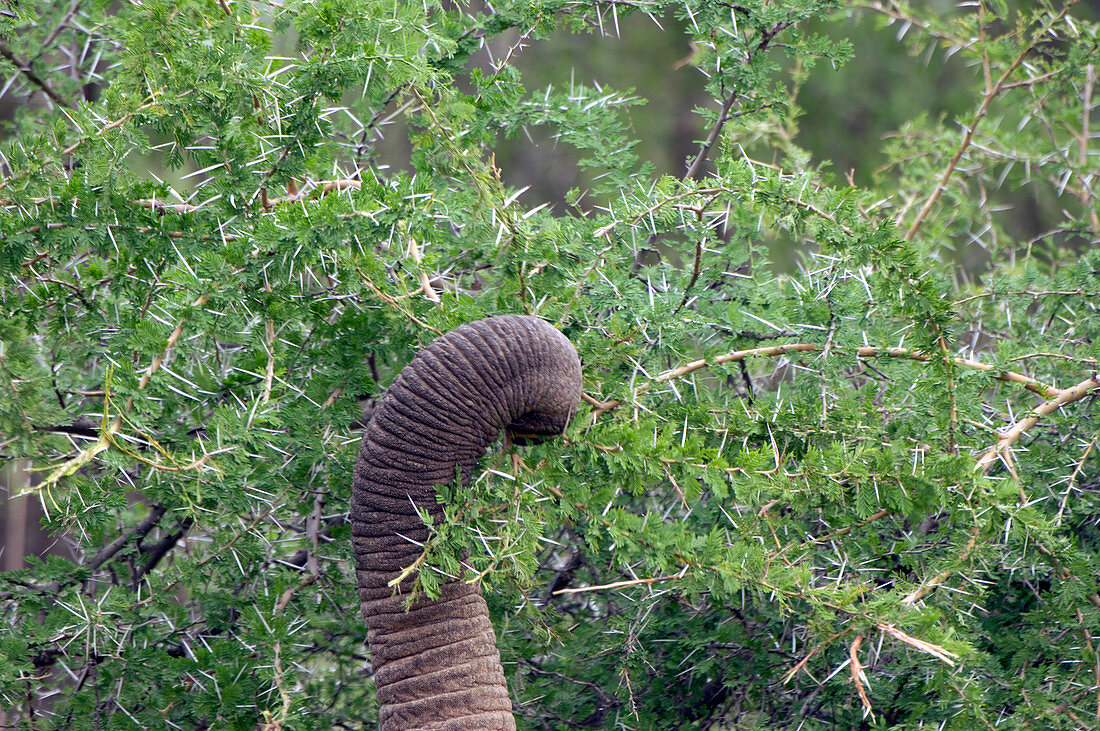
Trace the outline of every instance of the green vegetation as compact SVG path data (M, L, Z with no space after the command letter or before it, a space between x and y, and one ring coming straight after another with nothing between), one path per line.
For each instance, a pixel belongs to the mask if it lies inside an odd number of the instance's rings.
M1077 3L779 2L505 1L489 6L386 0L43 2L7 3L0 14L0 70L30 102L16 108L0 158L0 455L30 465L48 528L75 549L0 575L0 726L25 729L359 728L377 717L345 518L363 407L436 334L487 314L540 314L569 335L584 363L586 403L564 439L491 453L468 495L443 486L450 507L419 573L424 591L460 572L484 582L521 728L908 729L1100 728L1100 380L1099 22ZM566 52L588 37L637 33L652 41L656 79L631 71L629 88L611 88L594 63L572 81ZM696 109L645 105L649 86L669 95L689 75ZM524 159L539 159L570 181L548 202ZM668 165L669 143L689 151Z

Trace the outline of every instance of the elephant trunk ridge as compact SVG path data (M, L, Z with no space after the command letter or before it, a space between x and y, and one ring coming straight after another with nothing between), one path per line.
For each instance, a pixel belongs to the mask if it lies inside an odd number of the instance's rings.
M419 558L430 532L415 511L425 509L435 522L443 520L443 509L437 500L436 485L453 482L457 466L466 487L478 458L504 428L523 436L560 435L577 409L581 391L580 363L571 344L559 331L538 318L514 315L490 318L465 325L440 338L418 354L395 380L366 428L354 474L351 518L358 584L380 705L382 731L465 729L503 730L515 728L511 705L487 607L478 587L459 580L444 584L436 601L419 600L406 611L405 598L415 579L404 579L396 596L389 583Z

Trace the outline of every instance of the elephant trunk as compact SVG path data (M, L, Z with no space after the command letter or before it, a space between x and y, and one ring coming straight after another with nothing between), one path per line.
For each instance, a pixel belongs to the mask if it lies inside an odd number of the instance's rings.
M430 344L402 371L376 409L366 429L354 474L351 516L360 600L367 627L383 731L422 729L515 729L510 701L486 604L477 586L458 580L445 584L437 601L419 600L406 611L405 600L415 578L406 578L396 590L388 584L419 558L430 532L416 512L419 507L437 523L444 518L435 487L454 481L457 468L466 486L477 460L504 428L522 437L560 435L576 411L581 392L580 364L574 348L560 332L540 319L524 316L501 316L466 324Z

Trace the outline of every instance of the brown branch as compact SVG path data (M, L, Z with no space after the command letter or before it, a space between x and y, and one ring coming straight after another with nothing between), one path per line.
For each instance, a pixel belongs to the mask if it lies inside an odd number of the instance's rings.
M858 651L861 645L863 638L863 634L861 633L856 635L849 648L850 669L852 681L856 688L858 695L865 710L865 715L869 716L873 724L874 721L874 715L872 706L866 692L864 683L865 679L863 668L858 656Z
M709 158L711 150L720 136L722 129L729 120L742 115L731 112L739 96L738 90L734 88L729 93L723 103L716 121L712 126L694 158L680 178L683 181L699 178L704 164ZM767 30L761 30L761 37L755 48L744 57L742 65L749 65L756 55L765 51L777 35L794 23L784 20ZM654 231L646 239L645 248L652 247L658 236L658 232ZM613 227L610 225L599 229L605 233ZM766 108L772 105L766 104L759 108ZM686 290L684 302L688 301ZM597 232L597 237L601 234Z
M697 154L681 178L685 180L695 178L701 173L702 166L709 157L710 152L719 137L724 126L733 116L731 111L739 95L737 89L733 89L723 103L719 116L701 145ZM793 23L786 21L778 23L770 29L761 31L761 39L753 50L743 59L743 65L749 64L756 55L765 51L776 36Z
M159 503L152 506L149 514L138 524L103 548L90 560L83 566L92 574L114 556L128 543L134 538L139 545L148 534L160 521L166 513L166 508Z
M1079 0L1069 0L1053 20L1033 35L1032 39L1001 75L992 87L987 89L980 105L974 117L966 128L961 143L942 174L933 191L920 210L904 237L905 242L911 241L920 229L929 214L945 190L947 185L970 146L978 125L987 114L993 101L1003 90L1008 79L1031 53L1042 36L1053 23L1060 21Z
M1031 414L1018 421L1008 430L1002 434L996 445L987 450L977 462L976 469L983 473L987 472L998 460L1002 460L1011 470L1010 455L1005 453L1021 436L1044 416L1048 415L1068 404L1083 399L1090 393L1100 388L1100 377L1094 376L1070 388L1060 390L1055 397L1043 403ZM911 592L902 600L903 604L913 605L945 581L954 572L944 571L924 583ZM1058 558L1043 545L1039 544L1037 550L1050 559L1060 577L1064 579L1075 578L1064 566ZM977 542L980 532L980 526L976 525L970 529L970 538L960 557L960 562L968 559ZM1090 602L1100 607L1100 594L1094 592L1086 595Z
M983 472L987 471L995 461L1002 460L1007 464L1010 457L1007 453L1010 447L1028 430L1042 418L1060 409L1066 405L1080 400L1100 387L1100 377L1093 376L1072 387L1055 391L1054 397L1043 403L1027 416L1019 420L1006 431L1002 433L996 444L985 452L978 461L977 468Z
M1006 362L1017 362L1041 357L1059 359L1094 366L1098 365L1098 360L1094 358L1071 356L1063 353L1051 352L1034 352L1011 358Z
M176 343L181 334L187 318L183 316L179 321L170 335L165 349L162 353L154 357L139 383L138 390L143 390L148 384L152 376L162 365L170 357ZM203 307L209 300L211 295L203 294L196 299L191 305L192 308ZM129 411L132 401L132 397L128 402L125 411Z
M1088 654L1092 657L1092 669L1094 680L1094 687L1096 690L1096 718L1100 722L1100 655L1097 654L1092 641L1092 636L1085 624L1084 617L1079 608L1075 608L1075 615L1080 625Z
M952 571L944 571L917 587L902 599L901 604L912 606L945 581L951 575ZM967 561L976 544L980 531L979 525L974 525L970 531L970 537L959 558L959 562Z
M844 634L851 630L845 630L831 636L822 643L815 647L801 660L786 673L780 681L785 685L801 671L804 669L812 657Z
M369 289L380 299L393 307L419 326L441 336L442 332L417 317L411 312L403 308L395 298L383 292L370 281L364 278L364 282Z
M931 655L949 666L954 666L959 656L942 647L911 636L892 625L887 623L879 623L874 626L881 631L897 640L914 648L921 652Z
M705 237L701 237L696 246L692 273L688 283L685 287L683 296L679 304L673 313L675 315L688 303L691 290L697 282L701 272L701 263L704 250Z
M30 81L40 88L47 97L60 106L69 106L69 103L64 99L50 86L48 82L37 75L31 64L20 59L0 40L0 55L6 59L21 73Z
M182 520L176 531L165 536L150 548L141 548L141 552L150 556L146 562L134 571L133 586L135 592L142 578L154 569L188 531L194 523L194 518L189 516Z
M562 589L552 593L555 595L582 593L601 590L621 588L642 585L649 585L661 582L682 579L687 570L686 565L683 570L677 574L657 577L638 579L619 581L601 585L583 587Z
M279 157L268 170L260 182L255 193L249 199L250 204L258 195L261 199L261 203L264 208L270 208L270 202L267 196L267 192L266 187L268 182L278 170L279 165L285 161L291 152L291 146L286 146Z
M604 406L604 402L598 400L593 397L586 392L582 392L581 399L595 408L601 408Z
M320 569L317 557L320 541L320 532L323 506L325 494L323 490L316 490L312 512L306 523L306 534L310 542L310 548L306 553L305 565L308 573L297 584L287 588L281 595L274 608L274 615L280 614L299 590L315 583L320 577Z
M691 179L696 177L709 156L710 151L717 140L725 124L731 117L730 112L738 96L737 90L733 89L727 97L722 106L717 120L710 130L706 138L701 145L697 154L683 175L683 179Z
M774 357L793 352L819 352L823 350L823 346L811 343L797 343L736 351L715 357L711 360L700 359L663 373L657 376L653 381L662 382L677 378L707 366L742 360L751 356ZM948 360L953 364L994 373L997 380L1019 383L1029 390L1045 397L1060 392L1056 387L1042 383L1028 376L1010 371L1000 371L993 366L961 357L949 357ZM885 357L902 358L924 362L941 359L937 356L933 356L906 348L886 348L865 346L857 348L857 355L862 358Z
M804 353L823 352L824 346L813 343L795 343L735 351L709 359L699 359L660 374L647 383L641 385L633 394L634 398L648 392L653 383L662 383L710 366L731 362L739 362L751 357L775 357L793 353ZM961 357L947 358L953 364L993 373L996 380L1021 384L1028 390L1046 398L1059 394L1062 390L1022 374L1010 371L1001 371L993 366ZM857 355L862 358L886 357L901 358L924 362L937 361L942 358L904 348L885 348L865 346L856 349ZM582 400L593 406L593 423L600 415L617 407L624 402L620 399L600 401L585 393ZM840 350L834 346L833 351Z
M1022 384L1027 389L1048 399L1031 414L1020 420L1000 436L997 444L990 448L977 462L977 469L985 473L1005 451L1042 418L1069 404L1080 400L1100 388L1100 376L1093 376L1070 388L1060 389L1015 372L998 371L993 366L963 358L947 358L952 364L993 372L998 380ZM643 384L634 393L635 398L647 392L653 383L665 382L686 375L702 368L727 362L740 361L753 356L773 357L796 352L820 352L824 346L807 343L799 343L734 351L709 360L701 359L660 374L650 382ZM899 357L926 363L938 357L903 348L881 348L867 346L856 349L860 358L877 357ZM952 571L944 571L925 582L903 598L902 603L909 605L916 603L951 576ZM622 400L599 401L585 393L584 401L593 406L593 423L599 415L622 404ZM958 561L966 561L977 544L980 530L976 524L970 531L970 537ZM1100 593L1089 594L1088 599L1100 608ZM1057 558L1041 545L1038 549L1057 563ZM886 511L879 511L865 523L882 517ZM839 535L851 529L841 529ZM1067 570L1067 577L1074 578Z
M854 529L863 527L888 515L890 510L883 508L869 516L868 518L853 526L848 526L840 529L821 537L811 537L811 540L816 543L822 543L830 541L838 537L845 535Z
M80 8L81 0L73 0L67 13L53 29L41 44L39 53L32 59L31 63L36 61L51 48L54 42L60 34L68 25L72 18Z

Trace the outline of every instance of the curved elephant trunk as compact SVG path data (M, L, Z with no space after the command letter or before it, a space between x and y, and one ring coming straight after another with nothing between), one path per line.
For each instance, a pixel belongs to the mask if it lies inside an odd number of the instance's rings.
M434 486L454 481L457 467L466 486L476 461L503 428L525 437L559 435L575 412L582 392L578 355L564 335L542 320L524 315L487 318L458 328L421 351L396 379L367 425L355 470L351 515L359 591L369 640L383 731L408 731L412 729L515 729L511 705L486 605L478 587L460 580L445 584L437 601L419 600L408 612L403 604L415 578L404 579L396 596L389 583L419 558L430 533L415 510L426 510L437 524L444 516Z

